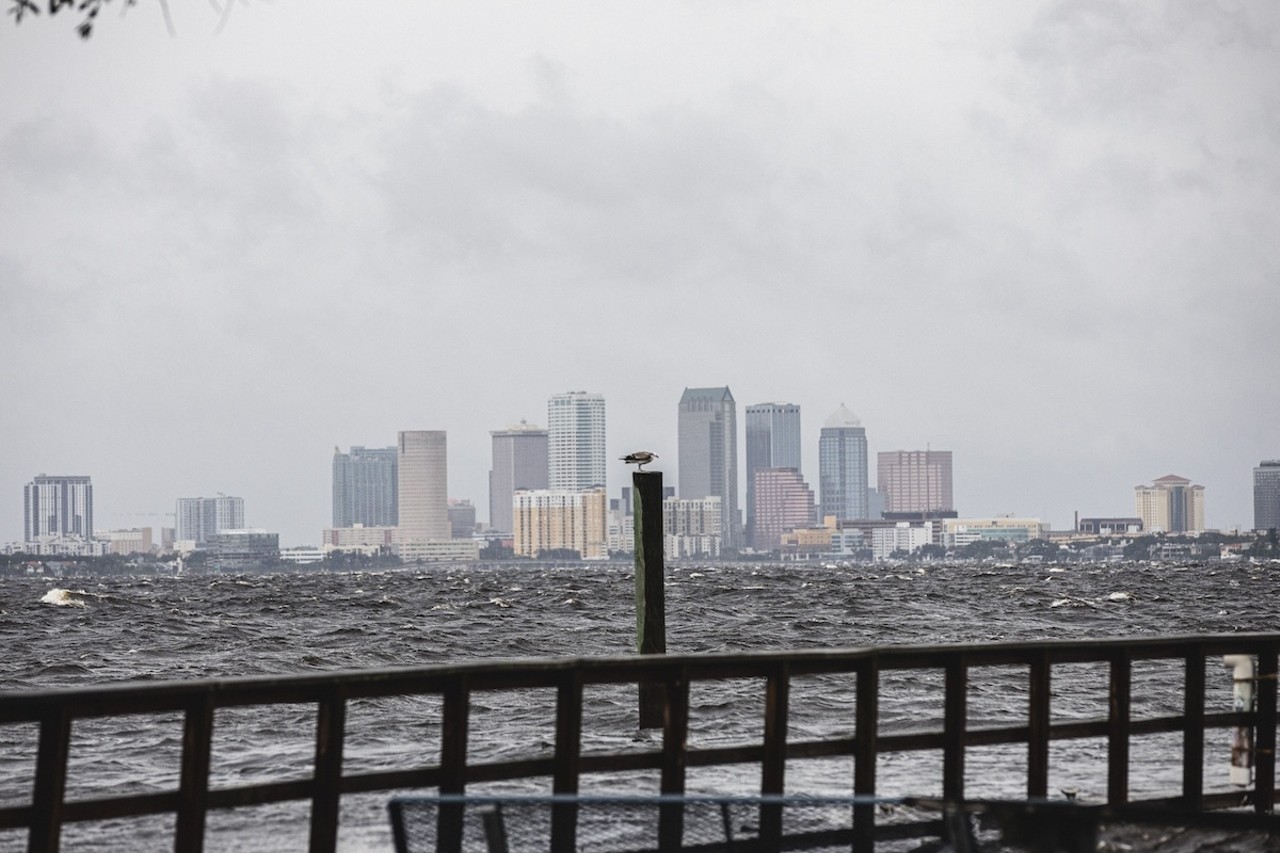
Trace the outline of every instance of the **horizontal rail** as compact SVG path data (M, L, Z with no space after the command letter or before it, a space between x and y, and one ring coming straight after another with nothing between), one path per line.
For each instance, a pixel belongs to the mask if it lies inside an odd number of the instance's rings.
M851 793L863 795L875 792L877 755L932 750L943 754L942 790L948 798L964 798L966 752L975 746L1027 745L1026 793L1029 798L1044 797L1049 770L1049 742L1093 738L1105 743L1108 757L1107 800L1116 807L1129 802L1129 744L1136 736L1182 733L1183 789L1168 801L1197 809L1222 804L1221 797L1203 792L1203 740L1206 730L1237 727L1257 730L1256 785L1247 795L1262 814L1273 808L1276 713L1276 665L1280 634L1221 635L930 646L906 646L724 654L497 660L381 670L96 686L87 688L0 693L0 724L39 724L39 746L31 801L0 808L0 829L28 829L28 850L57 851L61 824L167 813L178 814L176 848L201 850L205 815L210 810L293 801L312 802L311 849L325 853L336 846L338 799L347 794L409 789L463 793L470 784L545 777L557 794L575 794L582 775L657 770L661 794L683 793L689 768L757 764L762 795L784 793L788 760L852 756ZM75 722L117 716L170 714L185 719L180 782L175 790L66 801L69 739ZM307 704L317 709L311 771L306 776L224 787L209 784L215 710L283 704ZM432 695L441 701L440 761L402 769L349 772L343 768L343 745L357 727L348 710L355 700ZM468 760L470 705L478 693L546 689L554 691L555 742L552 754L526 754L502 760ZM658 748L604 751L583 750L583 688L600 685L659 685L665 700L665 728ZM760 742L708 746L688 745L690 685L731 679L758 679L763 715ZM788 723L804 700L790 688L797 678L841 674L856 678L857 690L840 724L852 730L822 738L788 740ZM979 726L966 718L968 681L976 668L1026 667L1020 678L1029 698L1023 722ZM1228 654L1258 657L1257 710L1210 713L1205 710L1205 660ZM1106 718L1058 721L1051 719L1055 667L1072 664L1097 664L1111 702ZM939 688L931 694L926 731L901 731L880 716L878 696L891 688L892 673L922 670L939 674ZM1185 673L1180 715L1134 716L1134 663L1168 661ZM872 809L855 805L855 848L864 849L882 834Z

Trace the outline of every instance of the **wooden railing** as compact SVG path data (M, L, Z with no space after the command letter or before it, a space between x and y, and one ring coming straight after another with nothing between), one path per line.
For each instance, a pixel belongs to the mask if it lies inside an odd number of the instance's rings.
M1130 803L1130 746L1134 737L1181 732L1181 775L1181 789L1143 803L1194 811L1247 801L1257 813L1270 814L1275 800L1276 680L1280 633L1192 637L749 653L500 661L345 673L143 684L0 694L0 725L38 723L39 732L30 802L0 809L0 832L26 829L29 851L57 851L63 824L157 814L175 814L174 849L201 851L210 810L292 801L310 801L310 850L333 851L337 844L339 801L344 794L432 788L443 794L465 794L468 785L515 779L546 778L552 794L576 794L584 775L655 770L659 794L684 794L690 768L735 765L758 766L760 795L784 794L788 761L852 756L851 794L876 795L880 755L931 750L941 752L941 794L955 802L966 797L966 756L975 748L1005 744L1025 745L1025 797L1035 799L1049 796L1051 742L1091 738L1106 742L1106 802L1112 806ZM180 778L173 790L66 800L72 726L82 720L130 715L171 715L183 719ZM217 709L306 703L317 708L311 777L222 787L209 783ZM441 701L439 761L405 769L344 772L349 705L363 698L435 695ZM555 692L554 746L552 750L468 763L471 698L479 693L547 689ZM667 699L660 748L584 750L584 687L659 684ZM762 736L757 742L690 748L690 686L730 679L757 679L763 692ZM857 679L851 708L831 737L789 740L792 686L796 679L842 673ZM941 728L921 731L886 724L881 714L882 677L902 671L942 673ZM1244 792L1205 793L1205 731L1250 726L1254 733L1254 784ZM1013 667L1025 679L1026 713L1012 725L970 727L968 702L972 675L983 667ZM1054 700L1071 694L1072 684L1054 680L1055 668L1087 663L1105 669L1110 704L1104 717L1055 721ZM1206 709L1206 669L1223 680L1221 655L1255 656L1257 709L1241 713ZM1182 672L1182 712L1134 717L1133 664L1158 661ZM876 826L876 808L864 804L854 809L855 850L872 850L877 836L892 828ZM571 839L571 825L553 830Z

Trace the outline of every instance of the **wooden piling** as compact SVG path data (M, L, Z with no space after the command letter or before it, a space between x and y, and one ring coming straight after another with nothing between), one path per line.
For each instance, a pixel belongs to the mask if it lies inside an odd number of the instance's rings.
M641 654L666 654L665 628L663 502L662 472L635 471L633 475L633 501L637 652ZM655 728L664 726L665 689L662 684L641 682L639 688L639 715L641 728Z

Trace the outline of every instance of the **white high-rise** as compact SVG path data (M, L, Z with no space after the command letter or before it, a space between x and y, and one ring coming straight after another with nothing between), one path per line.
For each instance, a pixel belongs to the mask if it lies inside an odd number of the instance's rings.
M93 490L90 477L86 475L56 476L40 474L24 488L24 541L29 542L53 538L76 537L86 540L93 538Z
M604 395L581 391L555 394L548 401L548 489L553 490L580 491L606 486L605 407Z
M175 531L175 540L193 542L199 545L207 544L210 538L225 531L245 528L244 505L243 497L219 495L213 498L180 498L176 500Z
M447 444L445 431L401 431L398 435L398 497L399 541L410 545L451 539L451 528L448 515L447 486Z

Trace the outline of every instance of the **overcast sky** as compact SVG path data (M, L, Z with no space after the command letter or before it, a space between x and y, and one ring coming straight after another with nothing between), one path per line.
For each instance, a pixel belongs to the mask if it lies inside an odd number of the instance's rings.
M664 2L473 3L280 0L237 5L221 34L209 3L168 0L178 35L167 34L159 0L142 0L122 18L113 2L85 44L70 12L0 25L0 542L22 539L22 486L38 473L92 475L98 528L169 524L175 497L243 495L248 524L281 532L281 545L315 543L329 521L333 446L390 446L401 429L448 430L450 494L488 509L489 431L523 419L545 425L548 395L577 389L606 395L610 456L650 448L676 483L676 406L684 386L729 385L740 407L779 400L803 407L805 474L816 483L818 428L842 402L863 420L871 450L952 449L959 513L1036 515L1068 528L1073 515L1132 515L1134 486L1172 472L1204 485L1209 526L1252 525L1251 468L1280 453L1280 4L1257 2ZM615 496L626 469L614 463L608 489Z

